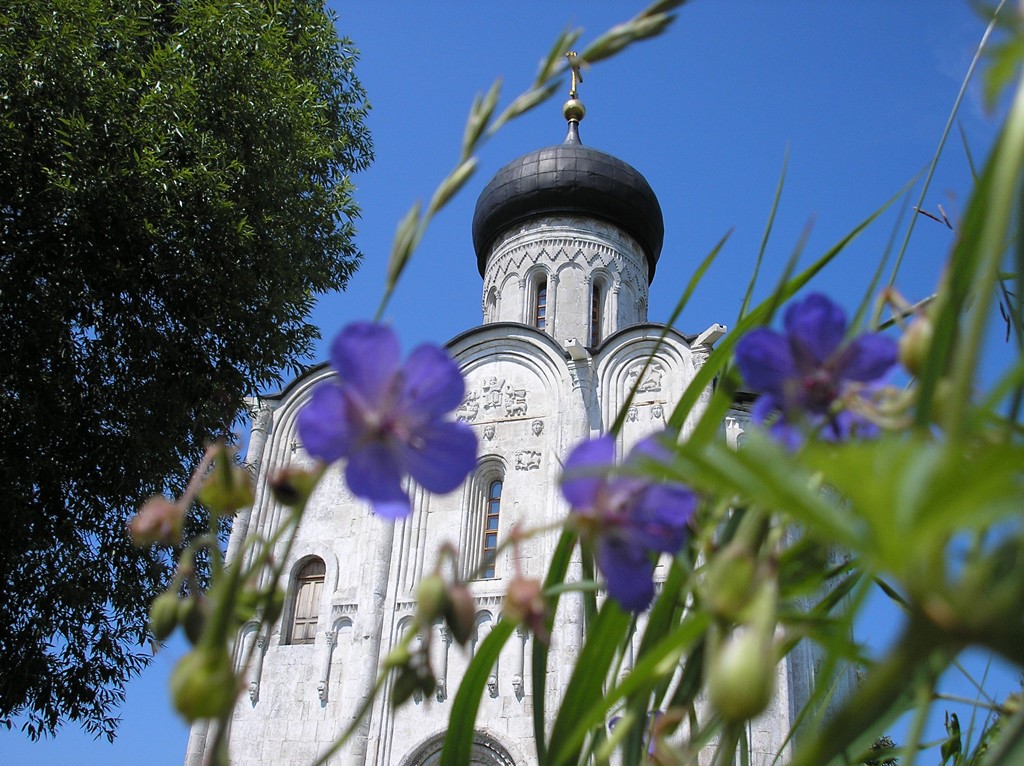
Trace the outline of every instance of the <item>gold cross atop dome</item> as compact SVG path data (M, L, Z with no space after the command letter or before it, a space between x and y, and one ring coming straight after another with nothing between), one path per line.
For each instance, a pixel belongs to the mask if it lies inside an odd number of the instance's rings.
M571 86L569 94L569 100L563 105L563 114L570 123L572 142L579 143L578 135L572 133L585 114L585 108L583 104L578 98L578 85L583 83L582 70L588 63L573 50L565 54L571 73Z
M578 98L577 86L583 82L582 72L581 70L585 63L583 59L579 57L575 51L570 51L565 54L571 71L571 86L569 95L572 100Z

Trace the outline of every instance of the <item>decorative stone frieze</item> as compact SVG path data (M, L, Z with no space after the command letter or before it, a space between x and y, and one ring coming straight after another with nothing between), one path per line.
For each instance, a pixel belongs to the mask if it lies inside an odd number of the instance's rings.
M661 392L665 369L664 365L658 361L651 361L649 365L646 361L636 363L629 368L626 380L626 390L631 390L635 387L637 393L646 393ZM637 386L637 381L642 374L643 378Z
M517 471L527 471L539 469L541 464L541 452L536 450L520 450L515 453L515 467Z

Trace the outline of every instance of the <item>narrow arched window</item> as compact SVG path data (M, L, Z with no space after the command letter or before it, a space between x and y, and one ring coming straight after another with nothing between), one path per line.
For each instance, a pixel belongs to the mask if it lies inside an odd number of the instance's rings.
M495 287L491 286L487 293L487 297L485 302L484 317L485 322L497 321L497 291Z
M501 496L503 484L502 480L492 480L488 486L484 519L484 527L482 557L481 578L490 579L495 577L495 568Z
M312 558L302 566L296 577L295 583L291 630L289 644L313 644L315 639L319 608L325 577L326 568L322 559Z
M545 278L538 282L535 290L534 303L534 312L533 322L534 326L541 330L546 329L547 299L547 282Z
M592 286L590 321L590 346L597 346L602 340L601 332L602 318L602 287L600 282L595 281Z

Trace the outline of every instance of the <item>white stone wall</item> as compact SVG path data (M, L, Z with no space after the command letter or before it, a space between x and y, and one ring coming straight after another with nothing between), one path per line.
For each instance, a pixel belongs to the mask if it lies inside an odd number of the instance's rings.
M471 426L479 438L480 474L446 496L433 496L412 486L413 514L395 524L380 520L347 490L340 467L330 469L310 502L285 564L292 578L311 555L327 564L315 644L289 644L290 606L268 635L258 637L249 625L240 634L236 649L239 667L252 646L254 657L245 674L247 685L231 720L231 763L289 766L311 763L351 722L372 688L381 660L400 639L415 610L415 590L420 579L436 567L441 546L449 542L461 551L460 575L467 576L481 560L483 493L492 476L503 478L498 537L506 540L513 523L535 526L559 522L569 513L557 486L563 460L579 441L607 432L635 387L619 442L620 455L642 438L664 427L711 348L699 344L721 332L692 339L647 323L647 263L637 242L614 226L574 217L555 217L504 233L495 243L484 277L484 325L455 339L449 348L467 380L467 394L456 415ZM500 619L501 597L515 573L542 578L558 537L554 531L526 540L515 555L507 551L497 559L495 577L471 583L476 605L476 631L467 649L459 648L438 624L416 640L429 643L439 691L393 711L389 688L376 700L353 741L330 760L344 766L411 766L410 755L445 731L456 689L477 645ZM286 516L265 488L267 478L285 466L310 464L296 433L295 418L314 388L335 374L322 366L262 403L248 460L258 474L258 493L252 509L238 516L228 556L252 556L248 540L270 537ZM521 766L533 765L530 636L520 630L502 650L481 703L477 726ZM582 598L563 596L551 643L546 710L555 711L583 639ZM778 698L764 718L750 726L757 753L774 752L795 708L789 691L808 682L782 664ZM593 281L604 280L602 343L587 350ZM540 277L548 281L548 325L544 333L532 327L531 285ZM193 728L186 763L200 765L208 733L202 723ZM733 413L722 428L734 444L744 425L744 413ZM684 435L691 431L708 401L705 390L684 425ZM578 551L568 576L580 577ZM632 668L632 652L626 651L621 671Z
M536 287L541 279L547 282L547 320L545 332L560 341L575 339L590 346L592 309L591 298L595 283L601 287L601 340L623 328L647 321L648 271L646 259L637 241L614 225L580 217L553 217L509 229L496 239L487 260L483 291L484 323L505 322L534 323Z
M442 543L454 543L465 556L464 574L479 558L483 530L470 511L480 486L471 481L447 496L432 496L413 487L413 515L393 525L378 519L345 489L341 468L331 468L311 501L285 569L293 574L310 555L320 556L327 565L316 644L288 644L289 611L264 639L246 675L251 685L238 704L232 723L232 762L239 764L307 764L349 724L370 686L381 658L398 641L415 607L415 588L420 578L435 567ZM608 429L630 386L641 380L635 403L639 414L623 427L623 449L662 426L694 372L693 353L685 339L673 332L659 344L660 327L634 327L610 339L598 357L571 358L551 337L529 327L485 326L459 337L451 349L467 380L467 396L457 415L472 427L479 437L481 464L500 472L504 482L498 538L507 536L513 523L539 525L561 520L569 512L557 489L561 462L576 443ZM472 584L477 604L477 631L468 649L460 649L435 625L431 630L432 663L440 682L438 693L393 712L386 692L375 705L359 741L339 752L333 763L396 766L415 748L443 730L457 686L477 644L500 617L501 594L516 571L542 577L558 535L553 532L524 543L516 561L508 552L497 559L496 578ZM533 638L520 632L505 646L481 705L480 728L509 751L516 763L532 764L532 678L527 658ZM295 416L314 388L334 373L321 368L290 387L274 405L260 466L260 482L283 466L309 464L295 431ZM565 687L582 638L582 610L579 598L565 597L552 641L548 710L554 710ZM261 492L245 526L246 534L267 537L282 520L283 511L266 492ZM248 629L239 639L240 658L258 638Z

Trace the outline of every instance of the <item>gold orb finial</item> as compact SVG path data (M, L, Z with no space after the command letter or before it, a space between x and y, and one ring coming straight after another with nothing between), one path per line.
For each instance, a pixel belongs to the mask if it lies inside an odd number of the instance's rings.
M563 114L566 120L579 122L584 118L586 111L583 103L578 98L572 98L563 104Z

